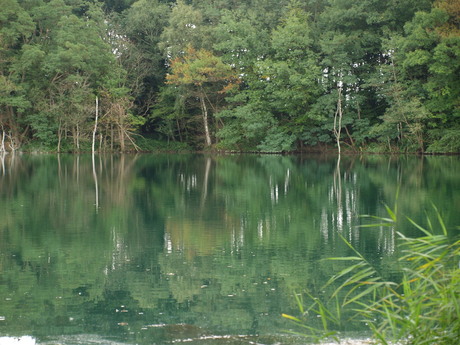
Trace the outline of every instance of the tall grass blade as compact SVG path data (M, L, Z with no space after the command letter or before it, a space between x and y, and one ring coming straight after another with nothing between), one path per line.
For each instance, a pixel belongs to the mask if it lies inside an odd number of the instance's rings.
M408 217L406 217L408 221L418 229L423 232L426 236L431 236L432 234L428 231L422 227L410 218Z
M397 221L397 217L395 213L396 212L394 212L388 207L389 206L385 204L384 206L392 221L395 222Z
M443 235L446 236L447 236L447 229L443 220L440 213L437 208L433 203L432 205L435 210L438 220L439 223L443 232Z
M427 215L427 229L406 216L407 221L422 233L424 237L410 238L395 229L398 239L398 263L401 269L397 280L387 279L341 234L337 234L352 251L354 255L347 257L335 257L327 260L342 261L350 264L331 277L322 288L331 290L331 286L336 286L329 295L329 300L325 302L307 293L314 303L306 310L314 312L321 318L323 334L332 334L331 325L341 325L343 317L347 314L347 320L364 320L374 335L375 340L382 344L403 343L418 345L426 344L447 345L458 345L460 336L460 240L453 242L449 239L447 228L438 209L433 205L436 215L436 225L443 233L438 235L433 223ZM380 226L390 226L396 229L397 217L397 201L393 210L384 205L389 218L369 217L380 221L376 224L369 224L360 227ZM307 327L319 339L321 332ZM299 319L287 316L291 321L299 323ZM300 298L296 296L298 304L302 302ZM303 311L303 307L298 308Z

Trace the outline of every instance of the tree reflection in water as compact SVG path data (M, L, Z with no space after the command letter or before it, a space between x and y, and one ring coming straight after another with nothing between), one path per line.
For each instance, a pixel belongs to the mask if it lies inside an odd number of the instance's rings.
M128 155L59 155L7 155L1 160L0 189L0 297L4 319L0 321L0 335L31 335L43 344L62 337L64 344L75 344L89 334L94 334L94 342L152 344L199 338L202 343L304 343L299 338L282 335L291 326L279 315L298 311L293 292L306 290L316 294L333 273L342 269L341 263L321 260L331 256L348 256L349 248L338 238L340 233L377 265L391 274L394 269L394 233L387 229L367 230L356 227L362 223L361 214L385 215L384 202L393 205L398 185L400 189L398 204L400 212L423 224L425 207L432 202L442 210L446 224L458 224L459 184L457 174L460 163L458 157L328 157L276 156Z

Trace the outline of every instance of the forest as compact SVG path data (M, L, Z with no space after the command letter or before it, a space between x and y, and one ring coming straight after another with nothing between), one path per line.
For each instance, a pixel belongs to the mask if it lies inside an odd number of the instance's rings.
M88 152L92 146L100 152L203 150L229 152L290 152L313 151L415 153L460 153L460 0L454 0L159 0L0 0L0 152Z

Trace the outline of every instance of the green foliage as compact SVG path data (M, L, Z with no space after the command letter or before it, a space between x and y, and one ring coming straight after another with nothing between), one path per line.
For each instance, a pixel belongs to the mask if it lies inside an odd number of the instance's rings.
M181 141L184 140L183 135L185 124L187 117L185 110L184 97L181 97L179 88L172 86L166 86L161 89L156 103L148 120L149 124L147 125L154 127L155 131L161 135L166 137L167 140L177 140Z
M8 48L16 46L21 39L21 38L28 37L32 34L34 27L31 16L19 5L18 0L1 0L0 5L2 9L0 13L0 56L9 53Z
M170 13L170 9L166 4L159 1L136 1L131 7L124 12L122 17L118 20L114 19L115 27L116 32L120 31L126 39L117 36L116 43L116 48L120 53L120 63L126 71L127 86L135 100L134 105L134 110L137 114L142 115L149 113L158 93L163 85L166 69L163 51L159 48L161 34L168 23Z
M404 79L410 80L410 90L414 96L424 101L424 106L431 114L432 120L428 126L433 129L448 128L455 124L458 117L459 84L460 62L460 35L454 30L445 27L456 14L445 9L435 7L429 12L418 12L413 20L405 26L406 36L401 42L403 47L396 56L401 66L400 70Z
M196 49L207 49L209 46L207 28L204 24L204 19L201 11L188 4L183 0L178 0L174 5L171 12L168 25L163 31L159 45L167 59L173 59L185 54L188 46L192 46Z
M188 144L184 142L174 141L169 141L169 142L162 140L154 139L142 136L138 136L136 139L136 144L139 147L139 151L144 152L188 152L192 151Z
M27 101L20 86L16 84L10 79L0 74L0 107L14 107L20 111L24 111L26 109L30 106L30 102Z
M213 30L214 49L221 54L224 62L234 65L242 73L251 73L254 63L258 58L267 54L270 47L269 44L270 39L269 34L265 29L259 27L260 23L246 13L239 11L223 12L219 22Z
M430 133L431 139L432 144L427 148L427 153L455 153L460 152L460 129L451 128L453 129L432 130Z
M223 120L226 125L218 132L219 143L217 147L224 150L245 151L278 152L282 152L291 151L296 137L280 127L277 121L270 112L264 109L264 105L259 102L223 111L218 114L218 118Z
M268 131L265 137L262 141L257 147L258 151L265 152L288 152L292 150L294 143L296 139L294 135L290 135L284 132L279 128L272 128L268 130Z
M218 148L240 151L251 151L255 150L258 143L262 140L267 128L273 123L273 119L270 119L270 114L259 110L252 103L244 106L240 106L231 110L222 111L218 114L218 118L223 120L226 124L223 128L219 130L217 136L219 139Z
M127 114L129 107L128 97L129 90L121 85L126 77L117 62L108 36L116 34L109 31L109 25L99 4L77 1L69 3L59 0L54 0L47 2L31 2L21 3L17 10L22 25L16 25L18 43L8 49L11 58L6 65L0 66L0 80L4 86L0 95L0 104L2 108L2 124L16 141L33 140L35 146L40 149L61 151L69 142L73 143L73 151L81 151L80 143L88 143L92 128L96 95L102 95L113 103L104 102L100 113L111 115L105 117L105 123L110 118L113 127L115 121L126 131L125 121L120 121L120 117L112 116L116 107L122 104L123 110L118 109L118 114ZM33 35L26 36L27 25L24 19L30 18L30 29ZM133 124L134 117L130 117L128 123ZM119 141L123 141L124 135L119 135ZM27 133L29 138L23 138L23 133ZM109 97L107 92L114 92Z
M182 96L186 99L193 97L198 98L203 120L203 130L206 146L210 146L212 141L209 116L218 111L219 104L223 95L237 88L239 83L238 76L231 66L225 63L211 52L203 49L195 50L192 46L188 46L187 50L182 57L178 57L170 61L171 65L171 74L166 75L167 83L179 87L179 91L186 92Z
M311 30L308 24L309 15L298 7L294 7L281 17L281 24L272 31L269 43L271 49L267 51L267 58L260 61L254 61L250 69L243 65L241 70L250 72L242 79L249 87L230 100L236 104L235 108L221 113L221 118L225 118L225 126L218 132L221 139L220 148L247 150L255 150L265 152L277 152L290 151L294 149L294 143L298 140L302 130L309 122L308 112L321 90L318 81L321 73L317 63L317 57L312 48L313 41ZM251 50L242 53L243 57L255 53Z
M445 223L435 207L436 225L427 217L428 228L424 228L408 217L408 222L424 235L417 237L408 237L397 231L400 241L398 247L399 256L398 261L400 276L397 280L382 275L377 268L358 251L342 236L343 241L355 252L355 256L330 259L354 263L334 275L324 287L326 289L332 285L338 286L333 291L329 300L322 301L310 295L314 302L310 308L318 308L323 311L319 313L323 322L323 336L330 336L327 321L332 321L336 328L342 321L340 315L351 308L351 319L362 319L369 327L378 343L389 344L397 341L406 344L457 344L460 327L459 313L460 279L460 268L458 264L460 256L460 240L450 238ZM398 218L397 207L393 210L386 206L388 217L369 217L379 222L362 226L368 227L389 227L388 231L394 231ZM305 321L288 315L284 316L303 327ZM335 309L331 308L338 297L341 305Z
M57 145L57 138L56 134L57 130L57 123L55 119L56 114L49 112L43 112L41 113L33 114L29 115L28 121L35 133L34 138L43 146L40 148L45 148L45 151L51 150L52 151L56 149Z
M206 83L219 83L224 84L222 88L217 90L217 92L225 91L233 86L231 83L237 80L231 66L222 62L222 60L211 52L203 49L195 50L192 46L188 46L187 49L182 58L176 58L171 61L171 74L168 74L166 78L168 83L179 86L184 85L190 85L202 88Z
M39 0L33 1L1 0L0 27L0 122L18 143L47 137L49 132L41 126L27 122L39 113L58 112L51 122L55 137L70 136L78 149L78 142L91 136L91 125L95 112L90 109L96 96L123 89L125 93L106 97L101 112L112 113L121 104L124 109L118 113L145 119L143 126L136 126L136 130L167 140L185 141L199 149L219 136L219 149L240 150L265 150L296 149L314 145L329 145L337 103L337 89L342 88L342 134L333 145L342 144L357 152L368 147L380 147L399 152L445 151L445 141L439 133L448 129L450 138L460 117L460 32L458 28L458 6L452 0L382 0L361 0L352 2L344 0L254 0L248 1L198 0L108 0L97 2L82 0ZM226 96L208 88L210 118L208 138L203 142L198 115L203 104L193 87L180 87L174 100L169 97L167 73L171 71L174 59L186 57L188 47L207 52L235 72L242 86ZM81 85L72 88L71 81L81 77L92 98L70 96L82 91ZM252 111L262 123L253 127ZM63 99L68 95L73 101L71 108ZM77 123L86 125L77 130L70 128ZM250 133L256 127L263 129L263 133ZM213 116L223 111L220 122ZM115 139L104 133L107 142ZM203 74L201 83L209 76ZM116 117L111 116L112 126Z
M417 98L407 99L403 95L399 94L395 96L394 104L391 104L382 117L383 122L374 126L370 131L370 135L379 138L379 141L398 141L400 149L410 152L418 151L424 152L425 139L426 135L425 131L426 123L431 115Z

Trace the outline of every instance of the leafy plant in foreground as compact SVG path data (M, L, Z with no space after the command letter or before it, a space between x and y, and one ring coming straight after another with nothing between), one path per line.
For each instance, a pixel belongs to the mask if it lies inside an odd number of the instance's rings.
M355 252L356 256L329 259L354 262L354 264L344 269L332 277L326 284L325 289L333 285L338 285L327 300L321 301L306 293L314 301L307 310L314 310L323 321L321 329L305 325L303 320L289 315L282 315L309 330L309 336L319 339L335 335L330 329L331 321L337 329L343 322L341 318L344 310L353 310L346 322L357 319L367 324L373 333L376 342L383 344L395 343L402 344L435 344L452 345L457 344L460 336L460 240L449 239L447 229L437 209L435 208L437 220L441 234L435 234L435 227L427 216L427 228L422 227L411 219L407 218L409 222L423 233L423 237L409 238L398 231L400 256L398 263L401 268L401 279L387 279L344 238L345 243ZM396 226L397 214L387 207L389 218L376 218L382 222L370 226ZM330 305L341 303L335 309ZM304 306L299 310L305 315Z

